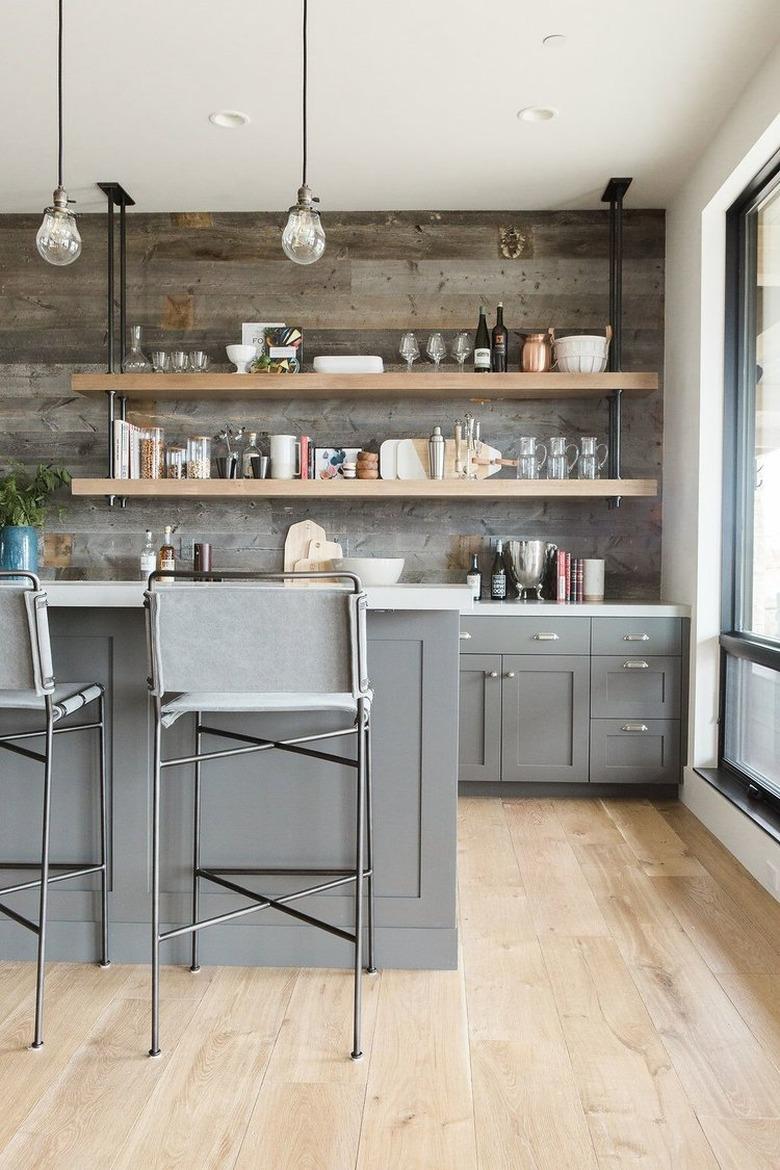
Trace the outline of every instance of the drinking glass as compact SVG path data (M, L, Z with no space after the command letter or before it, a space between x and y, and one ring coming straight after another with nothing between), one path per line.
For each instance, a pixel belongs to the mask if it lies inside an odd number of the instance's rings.
M465 362L472 351L471 339L468 333L464 332L460 332L456 336L453 342L451 351L452 355L458 364L461 374L465 368Z
M189 355L190 368L195 372L204 373L207 369L210 361L209 356L205 351L197 350L192 350Z
M414 332L407 332L402 337L399 347L399 353L406 362L408 371L411 372L413 363L419 356L419 346Z
M171 355L171 365L173 372L180 373L187 372L189 361L188 355L186 351L178 350L180 351L173 351Z
M155 372L164 373L168 371L170 364L169 355L167 351L158 350L151 353L151 359L153 368Z
M517 479L539 479L539 474L547 459L547 447L542 443L537 442L536 438L531 436L521 436L518 441Z
M599 473L607 461L608 449L606 443L599 443L596 436L586 436L581 438L580 451L577 468L579 479L594 480L599 478Z
M440 364L446 353L446 346L441 332L435 332L429 336L426 348L426 352L430 360L434 362L436 372L438 373Z
M547 462L547 479L562 480L567 479L577 460L579 452L576 444L567 442L566 436L552 436L549 441L549 456ZM574 452L573 457L569 457L570 450Z

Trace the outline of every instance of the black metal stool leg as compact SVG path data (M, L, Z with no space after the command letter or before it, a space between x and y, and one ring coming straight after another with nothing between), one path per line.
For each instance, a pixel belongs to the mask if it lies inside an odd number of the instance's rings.
M360 700L358 706L358 722L357 749L358 761L356 791L355 916L354 989L353 1039L352 1060L362 1059L361 1030L362 1032L363 917L365 818L366 764L366 744L365 711L364 702Z
M148 1055L155 1057L160 1055L159 1036L159 969L160 947L160 915L159 898L160 876L159 871L160 849L159 835L160 825L161 737L161 722L158 698L156 701L154 740L152 823L152 935L151 1046Z
M197 873L200 866L201 806L201 764L199 760L194 765L195 780L194 785L193 850L192 899L191 922L198 922L199 912L199 902L200 882ZM200 970L198 954L199 938L199 932L195 931L192 935L191 954L191 970L194 974ZM200 756L202 750L201 717L201 712L195 712L195 755Z
M105 968L110 967L108 927L108 837L107 812L106 767L105 716L105 705L104 696L102 693L99 699L99 780L100 792L99 796L100 814L100 861L102 868L100 877L101 883L101 954L100 967Z
M376 972L375 957L374 883L373 872L374 863L373 852L373 810L371 724L369 713L365 735L366 755L366 790L365 794L366 814L366 866L369 871L369 876L367 880L367 926L368 942L366 971L372 974Z
M40 1049L43 1045L44 985L45 977L45 957L49 880L49 857L53 736L53 709L50 695L45 696L46 720L42 836L38 938L34 1036L32 1049Z

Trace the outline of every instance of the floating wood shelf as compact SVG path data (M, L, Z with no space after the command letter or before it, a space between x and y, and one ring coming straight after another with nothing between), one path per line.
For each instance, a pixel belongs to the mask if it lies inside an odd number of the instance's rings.
M118 394L140 400L271 399L347 399L388 398L502 400L536 400L570 398L599 398L619 389L630 395L645 395L658 389L658 378L655 373L545 374L511 373L478 375L453 371L440 373L392 372L376 375L345 375L305 373L294 375L255 374L241 375L226 373L199 374L74 374L71 378L72 390L85 395L101 395L112 389Z
M71 486L73 496L123 496L136 498L199 499L367 499L482 499L565 498L656 497L657 481L651 479L532 481L493 477L478 481L448 480L346 480L339 478L324 480L233 480L219 479L197 480L141 480L82 478L73 480Z

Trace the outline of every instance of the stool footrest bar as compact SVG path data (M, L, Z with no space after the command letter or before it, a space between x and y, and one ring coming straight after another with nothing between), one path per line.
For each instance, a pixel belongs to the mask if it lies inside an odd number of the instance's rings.
M268 868L223 866L210 866L208 870L198 869L198 876L208 876L208 874L227 874L269 876L304 875L338 876L355 875L354 867L332 868L308 867L272 867ZM364 876L370 876L372 871L364 869Z
M49 876L47 880L49 885L74 878L95 873L102 872L105 867L99 863L86 867L67 871ZM29 881L0 889L0 896L40 887L42 879L38 878Z
M272 741L242 733L218 729L207 726L201 726L200 730L202 734L210 734L258 746L264 749L271 748L353 767L357 767L357 761L351 758L337 755L333 753L322 752L301 746L294 741ZM356 734L357 728L349 728L337 734ZM332 737L333 733L326 733L323 738ZM315 741L315 737L311 736L308 740Z
M39 763L46 763L46 756L42 753L38 752L22 747L15 743L0 740L0 747L13 753L34 760Z
M40 933L40 928L38 924L20 914L1 903L0 904L0 912L26 928L36 935Z

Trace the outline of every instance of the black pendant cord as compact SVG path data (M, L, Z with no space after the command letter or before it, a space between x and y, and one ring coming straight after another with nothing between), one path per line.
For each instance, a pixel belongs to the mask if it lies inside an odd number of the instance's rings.
M307 176L307 103L308 63L307 38L308 8L308 0L303 0L303 48L302 61L303 65L302 110L303 150L302 151L302 186L306 186Z
M63 0L59 0L58 7L59 17L58 40L58 187L63 188Z

